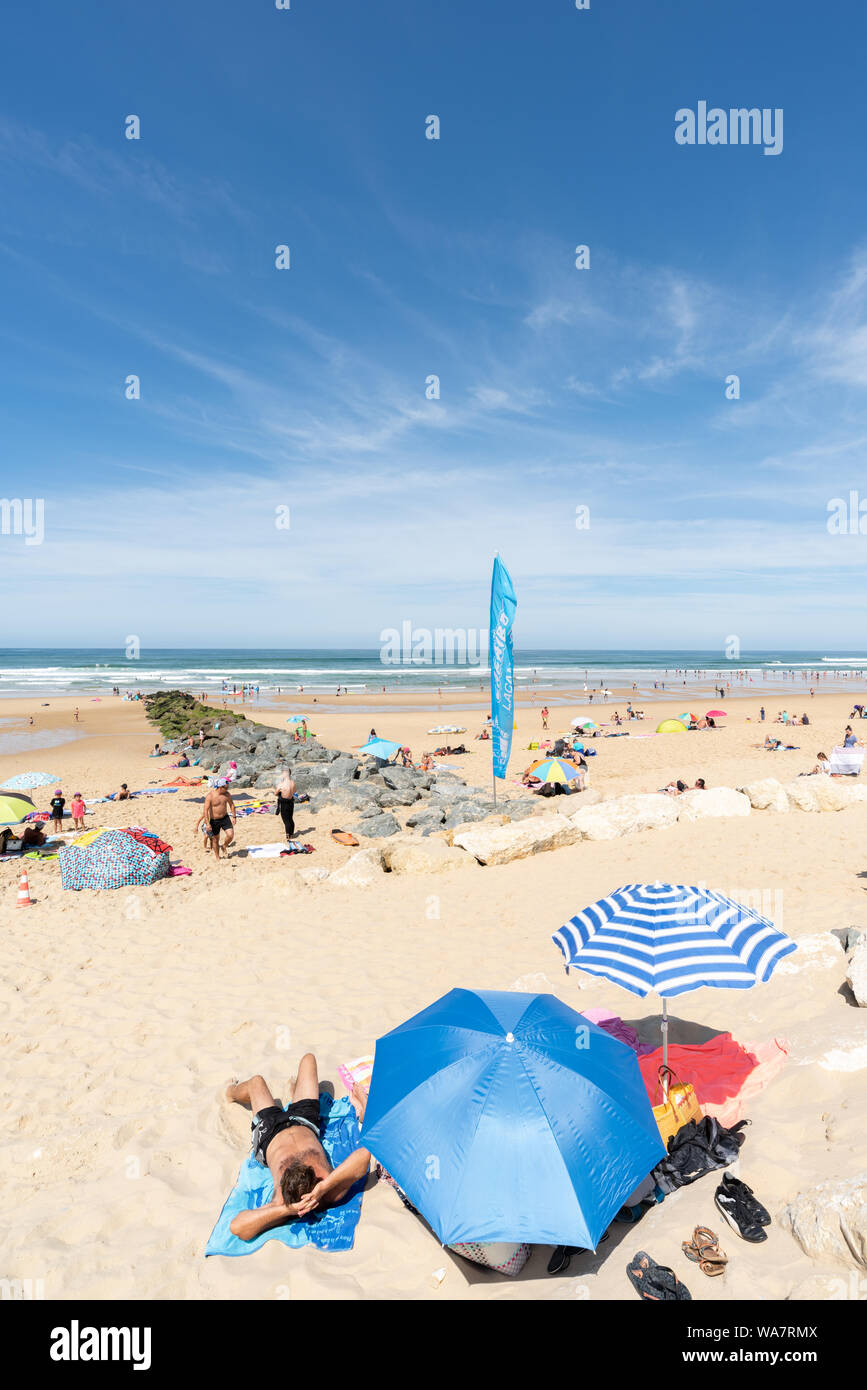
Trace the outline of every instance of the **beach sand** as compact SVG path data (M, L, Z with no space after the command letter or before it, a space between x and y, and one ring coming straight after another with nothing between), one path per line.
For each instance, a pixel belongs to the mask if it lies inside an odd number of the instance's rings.
M27 861L34 907L15 910L18 864L2 863L2 1176L7 1214L0 1242L0 1276L42 1281L45 1298L494 1298L634 1299L624 1268L638 1247L675 1268L696 1299L782 1298L817 1273L846 1279L846 1267L809 1261L789 1233L775 1224L765 1245L749 1246L719 1221L710 1176L670 1197L636 1229L618 1225L597 1253L574 1258L567 1276L547 1276L548 1248L538 1247L517 1281L490 1274L450 1254L384 1183L367 1191L353 1250L336 1255L270 1243L247 1259L203 1258L204 1245L249 1147L249 1113L220 1099L227 1079L260 1071L280 1094L306 1049L316 1051L322 1077L343 1094L337 1064L372 1050L375 1039L454 986L550 990L575 1008L610 1007L654 1037L660 1006L576 971L567 978L550 934L581 907L626 882L703 882L726 893L769 893L781 929L807 945L765 985L743 993L703 989L674 1000L672 1041L693 1025L731 1032L743 1042L787 1038L791 1054L784 1070L755 1100L738 1170L776 1217L787 1201L821 1181L851 1178L863 1170L867 1017L841 991L847 968L831 928L867 926L863 853L867 803L820 815L761 812L573 846L496 868L467 864L436 876L385 875L374 889L301 884L298 869L337 866L353 853L329 840L333 814L295 816L299 837L318 847L314 855L262 862L237 856L218 864L202 852L194 790L96 808L86 825L143 824L169 841L193 874L145 888L99 893L62 892L56 862ZM657 721L684 708L683 696L649 706L644 724L623 725L642 737L596 740L591 783L607 794L657 790L673 777L735 787L767 775L788 782L839 741L855 695L848 689L814 697L793 691L788 708L808 709L813 725L791 732L799 751L771 755L754 747L775 724L757 722L759 699L722 701L730 716L718 732L652 736ZM0 757L0 780L33 766L61 774L66 800L171 779L170 759L147 758L156 736L140 705L106 697L98 703L56 699L36 708L37 730L80 733L75 741ZM468 757L449 759L471 783L490 785L490 745L473 741L489 708L483 695L464 713L430 696L300 703L296 694L272 709L246 708L251 717L285 728L286 712L304 712L324 743L346 749L363 744L371 727L420 753L441 740L425 731L436 723L467 724ZM731 1259L724 1280L707 1280L679 1251L697 1222L718 1230ZM538 707L519 707L511 767L515 776L534 758L526 745L541 734ZM279 819L263 815L238 820L237 848L281 838ZM607 704L552 706L552 737L578 713L602 719L626 703L623 695ZM0 715L25 721L35 703L9 700ZM785 700L776 692L763 700L771 720ZM508 780L503 797L527 795ZM32 793L47 808L49 788Z

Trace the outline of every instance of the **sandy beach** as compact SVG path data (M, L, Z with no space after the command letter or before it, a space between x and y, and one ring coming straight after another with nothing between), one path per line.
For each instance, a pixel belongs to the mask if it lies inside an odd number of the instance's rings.
M3 1276L43 1281L45 1298L633 1299L624 1268L639 1246L684 1273L680 1245L698 1222L720 1227L708 1178L673 1195L646 1217L639 1233L619 1224L597 1253L577 1257L562 1278L545 1274L550 1249L538 1246L517 1280L489 1273L449 1253L382 1182L367 1190L353 1250L336 1255L270 1243L247 1259L203 1258L204 1246L249 1146L249 1115L221 1098L227 1079L261 1071L278 1094L306 1050L316 1051L321 1077L345 1095L336 1068L453 986L551 991L577 1009L608 1006L658 1043L658 1006L578 971L566 976L550 934L583 906L628 881L704 883L723 892L771 894L778 925L802 946L766 985L741 993L703 988L675 1000L672 1041L706 1030L731 1032L742 1043L786 1039L787 1065L749 1106L750 1126L738 1169L775 1217L796 1194L823 1182L853 1179L863 1168L867 1018L842 991L847 964L831 929L865 925L863 852L867 804L828 814L758 812L744 818L699 821L604 842L584 842L494 868L467 862L448 874L384 875L373 889L302 883L300 868L337 868L352 852L329 839L334 815L297 813L298 837L317 847L311 856L259 861L236 853L219 865L201 851L194 790L95 808L86 826L144 825L166 839L193 874L131 891L64 893L55 861L27 861L34 907L15 911L19 865L3 864L3 1173L8 1215L0 1244ZM608 796L659 789L673 777L733 788L769 775L788 782L839 742L856 694L836 691L804 700L812 725L791 732L797 751L769 754L754 746L780 727L758 721L759 700L738 699L718 731L654 736L656 722L683 709L683 698L660 702L622 738L597 738L590 783ZM106 697L99 702L57 700L36 709L36 733L80 737L0 758L0 781L33 766L59 774L67 799L170 780L174 758L149 759L156 736L140 705ZM287 710L303 712L326 745L351 750L364 742L371 727L420 753L441 741L425 731L437 723L466 724L467 757L449 759L472 784L490 785L490 745L474 741L487 713L485 698L463 716L430 698L299 704L297 694L275 708L245 710L251 717L284 729ZM775 1220L767 1243L753 1248L726 1231L730 1262L724 1281L687 1276L694 1299L785 1298L815 1288L815 1277L848 1278L840 1262L812 1260ZM533 759L527 745L542 734L538 707L518 707L511 768L515 776ZM239 820L235 850L278 839L279 819L263 815ZM10 700L0 710L12 733L25 731L34 702ZM551 706L553 737L587 706ZM502 785L503 800L529 795L511 780ZM764 701L770 722L784 702L775 693ZM32 794L46 808L47 789Z

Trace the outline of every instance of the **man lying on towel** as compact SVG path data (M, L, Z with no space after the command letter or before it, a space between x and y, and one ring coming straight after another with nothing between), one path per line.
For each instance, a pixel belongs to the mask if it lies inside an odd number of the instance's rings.
M368 1173L371 1155L365 1148L358 1148L334 1170L320 1141L320 1108L318 1070L315 1055L307 1052L300 1062L291 1102L286 1110L275 1100L261 1075L230 1085L226 1092L227 1099L249 1106L253 1111L253 1153L256 1160L271 1171L274 1189L271 1202L259 1208L238 1213L231 1222L231 1232L243 1240L252 1240L264 1231L289 1220L303 1218L317 1208L337 1205L355 1184ZM365 1093L355 1088L351 1098L360 1120L364 1117Z

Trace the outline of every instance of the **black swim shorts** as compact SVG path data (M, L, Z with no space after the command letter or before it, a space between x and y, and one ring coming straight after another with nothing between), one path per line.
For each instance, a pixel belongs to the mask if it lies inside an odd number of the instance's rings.
M212 835L216 835L222 830L224 831L233 829L233 823L231 818L228 814L216 819L211 818L210 823L210 831Z
M265 1167L267 1149L272 1139L283 1130L294 1125L306 1126L318 1140L320 1132L320 1100L316 1100L306 1099L290 1104L285 1110L279 1105L270 1106L258 1112L253 1118L252 1129L253 1157Z

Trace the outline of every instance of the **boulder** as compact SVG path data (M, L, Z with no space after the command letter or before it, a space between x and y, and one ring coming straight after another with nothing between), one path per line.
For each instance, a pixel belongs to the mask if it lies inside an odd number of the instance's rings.
M435 807L428 803L411 813L406 822L407 827L424 831L430 828L440 829L445 817L445 810L441 807Z
M862 1007L867 1007L867 937L861 937L856 943L850 959L846 979L858 1005Z
M293 770L293 775L298 791L310 793L317 790L322 790L329 786L329 779L327 769L319 767L308 767L296 766Z
M497 827L480 827L454 834L453 844L470 854L483 864L493 865L505 863L576 842L582 838L581 830L563 817L551 815Z
M332 752L324 747L315 740L309 739L301 746L300 759L303 763L311 763L332 762Z
M576 838L594 841L609 840L620 837L623 832L616 818L607 814L608 803L594 806L585 806L571 816L567 822L576 831Z
M445 842L453 846L455 836L465 830L471 830L475 828L475 823L463 823L453 827L444 828ZM483 824L492 827L506 825L511 823L508 815L496 813L488 815L484 819Z
M844 952L849 953L853 951L855 947L862 938L863 934L861 930L853 927L843 928L832 929L831 933L839 940Z
M494 812L494 804L492 800L483 801L469 800L462 800L450 809L445 821L445 828L450 829L455 829L465 824L487 820Z
M620 835L635 833L649 829L667 828L678 821L677 799L661 793L627 795L609 800L590 807L583 806L571 819L583 829L593 831L608 823ZM614 838L603 831L603 834L587 833L585 838Z
M743 793L727 787L717 787L706 790L691 790L674 799L676 805L679 819L683 821L694 821L706 818L715 818L735 816L747 816L752 812L749 798Z
M382 813L365 817L350 828L354 834L368 838L384 838L401 832L401 825L391 813Z
M847 1265L857 1270L867 1269L867 1171L847 1180L823 1182L814 1188L800 1193L783 1210L779 1219L782 1226L789 1230L806 1254L813 1259Z
M398 806L411 806L421 798L421 792L414 788L408 787L404 789L392 790L387 789L379 793L379 804L384 808Z
M330 874L328 870L318 866L305 866L297 869L295 876L300 882L311 885L321 882L329 878Z
M471 862L464 853L438 840L420 840L407 838L388 842L381 853L387 870L397 874L442 872L464 866Z
M847 795L838 782L823 773L799 778L786 785L785 790L793 807L805 812L834 811L842 810L849 802Z
M783 786L776 778L764 778L737 789L748 797L752 809L786 812L790 809L789 798Z
M329 878L331 884L356 887L371 886L381 879L383 871L383 862L382 851L375 847L358 850L338 869L331 871Z
M422 786L426 788L431 785L431 777L417 769L389 765L381 769L381 774L387 786L392 789L406 788L408 786Z
M348 755L340 755L329 764L328 774L330 782L349 782L355 779L358 766L356 759Z
M344 807L350 810L376 813L379 808L379 799L387 793L366 783L340 783L336 785L330 783L317 797L319 805L330 805Z

